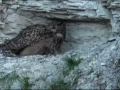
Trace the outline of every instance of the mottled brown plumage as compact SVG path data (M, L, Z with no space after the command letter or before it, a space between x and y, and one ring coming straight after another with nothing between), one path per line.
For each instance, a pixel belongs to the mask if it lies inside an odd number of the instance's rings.
M55 36L44 40L38 41L40 42L34 43L34 44L27 47L20 53L20 56L31 55L41 54L42 55L54 54L58 51L56 50L59 50L61 45L63 41L63 35L59 33L58 32Z
M1 45L0 46L1 48L2 46L3 52L6 52L13 53L17 55L18 55L28 47L33 47L35 44L35 46L39 46L39 54L43 53L44 49L43 46L44 46L46 45L48 49L49 48L51 50L52 50L51 48L51 45L48 44L47 46L47 42L51 41L50 42L51 44L54 43L58 42L54 40L58 40L56 39L54 39L58 33L62 35L63 36L61 40L63 40L63 38L65 38L66 31L65 28L65 24L61 22L53 22L51 23L47 25L40 25L38 24L29 26L21 31L16 37L12 39ZM56 46L53 44L54 47L52 47L53 48L60 46L58 44L60 43L57 43ZM43 45L42 47L42 42L43 44ZM49 40L50 39L52 40ZM50 41L47 41L48 40ZM49 51L48 52L49 54Z

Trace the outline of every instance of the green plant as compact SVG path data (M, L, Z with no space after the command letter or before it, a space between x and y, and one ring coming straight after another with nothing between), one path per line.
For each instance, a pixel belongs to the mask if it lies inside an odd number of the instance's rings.
M20 77L15 73L17 72L13 72L9 74L8 74L1 78L0 77L0 82L2 86L6 89L10 89L10 88L14 81L18 80Z
M29 90L31 85L30 85L29 81L29 77L25 77L22 79L23 83L23 90Z
M68 84L63 81L65 80L60 80L58 81L52 85L51 86L50 90L70 90L69 85Z
M81 58L76 58L76 56L72 56L70 57L66 57L65 60L68 67L69 68L65 70L64 69L63 74L65 78L73 69L74 71L74 68L80 64L83 59ZM51 88L49 89L54 90L70 90L71 86L70 84L72 83L68 82L67 83L63 81L65 80L63 79L61 80L59 80L52 85L51 84ZM73 84L75 84L77 82L78 78L79 77L75 77Z
M0 85L5 89L9 89L10 90L11 88L11 87L15 81L19 81L21 83L22 87L20 87L24 90L27 90L31 88L31 84L29 82L29 77L21 77L18 75L17 74L15 71L11 73L6 75L5 76L0 78Z
M73 57L69 58L66 59L67 65L69 68L69 70L73 70L74 68L80 64L82 59L77 59L77 60Z

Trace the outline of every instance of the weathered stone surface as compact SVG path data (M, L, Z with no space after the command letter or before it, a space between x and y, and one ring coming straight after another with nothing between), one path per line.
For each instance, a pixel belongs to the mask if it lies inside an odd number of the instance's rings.
M97 21L103 20L106 21L110 18L109 17L105 11L101 4L99 4L100 2L96 0L97 1L93 0L95 1L84 0L80 1L82 0L72 0L56 1L58 0L54 1L46 0L34 1L28 0L30 1L24 2L26 3L20 2L20 6L22 10L29 11L37 12L39 13L40 11L40 15L46 17L50 18L54 18L68 20L75 20L79 21L80 20L85 21L83 20L90 21L92 18L92 20Z
M119 53L119 46L120 42L118 37L116 40L116 41L111 42L107 42L103 44L102 44L96 48L95 48L90 52L89 53L86 58L87 59L82 62L84 63L79 64L79 66L74 69L71 74L64 79L67 80L72 83L74 80L71 79L77 78L77 82L72 86L74 89L90 89L88 88L93 89L118 89L119 87L119 77L120 79L119 75L120 73L119 66L119 62L118 64L120 56ZM77 86L76 84L77 83Z
M35 0L37 1L30 0L22 2L21 0L11 0L15 2L7 2L9 6L2 15L8 16L2 21L1 19L0 27L1 25L0 34L0 42L4 42L5 39L10 39L14 37L24 28L30 25L39 23L40 24L45 24L51 22L51 19L58 19L66 21L67 27L66 25L67 30L66 39L62 47L62 54L54 56L43 56L39 55L35 56L15 57L6 57L0 54L0 89L56 89L60 88L61 90L66 89L120 89L120 69L119 65L120 55L120 40L119 36L120 22L119 23L120 14L119 16L120 10L120 0L53 0Z
M108 40L112 35L111 33L112 31L109 25L107 25L99 23L95 24L97 23L80 22L76 23L68 23L67 26L66 40L63 45L62 47L64 48L62 50L63 52L68 51L74 49L78 49L83 51L84 52L88 52L88 50L92 47L94 47L98 45L102 42L104 42Z
M43 56L31 56L28 58L29 57L17 58L11 58L1 57L0 60L0 68L1 66L0 73L0 88L3 89L25 89L29 88L34 89L46 89L50 88L50 85L59 79L63 77L63 73L62 72L65 68L66 66L64 62L62 61L60 56L55 56L57 57L51 56L47 56L49 57ZM49 62L50 57L51 59Z

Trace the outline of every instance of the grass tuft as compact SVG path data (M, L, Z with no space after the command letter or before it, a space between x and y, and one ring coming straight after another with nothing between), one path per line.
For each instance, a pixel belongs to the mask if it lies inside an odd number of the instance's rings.
M71 57L72 58L67 58L66 63L67 61L67 65L69 68L69 70L73 70L74 68L80 64L82 59L78 59L76 60L75 58Z
M29 77L24 77L23 80L23 90L29 90L31 86L29 82Z
M56 84L51 85L51 86L50 90L70 90L70 89L68 84L63 81L65 80L60 80L55 83Z

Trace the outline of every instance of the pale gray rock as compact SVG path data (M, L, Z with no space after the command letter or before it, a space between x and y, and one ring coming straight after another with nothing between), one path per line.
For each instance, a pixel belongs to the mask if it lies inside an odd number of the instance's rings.
M119 87L119 77L120 79L119 75L120 73L119 66L119 62L118 64L120 56L119 53L119 46L120 42L118 37L118 40L111 42L107 42L103 44L96 48L95 48L90 52L89 53L81 64L79 64L79 66L74 69L69 75L65 77L65 80L72 83L73 82L72 78L77 78L77 82L74 84L70 86L74 88L72 89L118 89ZM104 66L103 64L104 62Z
M66 21L66 28L67 32L66 35L66 39L63 44L61 49L61 53L57 55L51 55L43 56L39 55L19 57L6 57L0 54L0 89L51 89L51 90L60 88L61 90L66 89L120 89L120 59L120 39L119 35L120 25L120 0L28 0L24 1L20 0L10 0L6 2L2 1L8 5L5 5L7 9L4 10L4 13L0 14L1 19L0 26L0 43L4 42L6 38L7 39L13 38L24 28L30 25L37 24L46 24L51 22L51 19L55 19L62 20Z
M62 72L65 68L66 66L62 59L61 61L61 56L29 56L29 58L27 57L12 58L8 57L9 58L1 57L0 60L0 88L3 89L24 89L26 86L26 88L39 89L46 89L50 88L50 85L54 82L58 80L59 78L63 78L63 76Z

